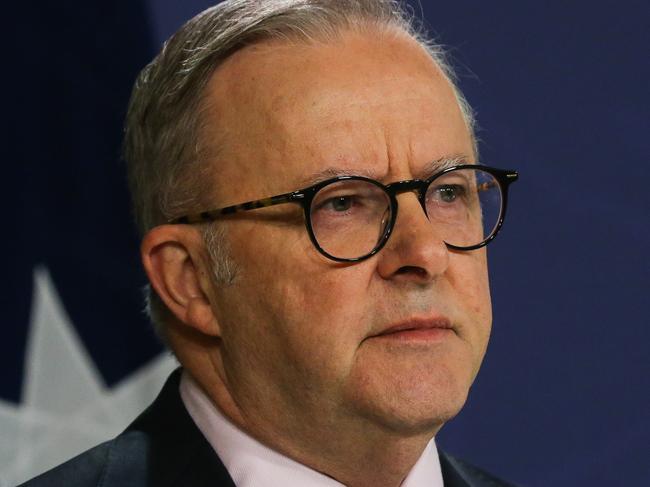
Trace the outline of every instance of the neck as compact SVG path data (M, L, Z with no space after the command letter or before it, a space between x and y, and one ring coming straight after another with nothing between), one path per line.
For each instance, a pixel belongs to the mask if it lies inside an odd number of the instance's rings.
M396 487L400 486L422 454L431 438L405 439L392 438L385 440L380 440L371 446L366 442L345 441L339 435L338 442L329 442L328 447L314 451L294 450L285 454L293 454L296 460L317 470L335 479L348 487L365 487L370 485L380 487ZM324 446L322 441L319 446Z
M369 485L380 487L398 487L419 459L435 432L430 430L406 435L377 426L368 421L364 422L324 414L308 422L295 420L297 416L280 411L264 414L246 414L246 410L238 405L218 376L191 372L197 383L222 413L240 429L276 451L300 463L324 474L349 487L365 487ZM264 421L269 417L276 418L272 421Z

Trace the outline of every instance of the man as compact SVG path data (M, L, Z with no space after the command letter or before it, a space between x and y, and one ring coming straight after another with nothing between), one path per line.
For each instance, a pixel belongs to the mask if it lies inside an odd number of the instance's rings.
M106 486L226 485L365 486L481 486L506 484L437 450L433 437L461 409L485 353L492 320L484 245L496 235L504 216L507 187L517 173L477 166L471 112L452 82L440 50L420 39L396 3L386 0L238 0L220 4L188 22L138 78L129 109L125 147L136 214L143 235L142 258L152 288L150 306L153 319L183 367L168 382L157 401L119 437L34 480L27 485Z

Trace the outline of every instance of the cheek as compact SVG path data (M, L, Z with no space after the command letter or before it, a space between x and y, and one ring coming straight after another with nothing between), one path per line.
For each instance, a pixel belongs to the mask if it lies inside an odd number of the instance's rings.
M459 300L458 307L461 317L463 337L470 347L473 358L473 376L477 373L486 350L491 329L492 317L492 312L486 254L484 248L474 253L460 254L454 254L450 267L453 271L451 281Z
M474 252L452 254L449 267L449 279L458 297L461 310L483 323L491 321L491 303L486 255L484 248Z
M297 236L284 227L283 240L277 235L260 236L257 232L255 241L238 247L234 254L238 262L246 263L240 266L237 282L233 286L233 299L240 299L245 307L243 319L248 322L253 322L258 334L263 330L266 342L263 346L273 347L283 360L292 362L295 372L314 373L314 369L320 368L319 374L337 375L350 364L358 344L365 334L366 305L363 294L367 289L370 270L358 265L346 267L327 261L314 250L304 230ZM266 242L283 242L277 245Z
M296 347L312 354L312 358L325 362L336 362L342 366L352 360L354 352L365 335L367 327L366 301L362 293L367 287L359 273L346 273L344 269L332 269L322 266L315 270L304 267L298 272L285 274L286 278L282 280L280 292L282 303L277 316L278 320L284 320L287 334L286 339L296 342Z

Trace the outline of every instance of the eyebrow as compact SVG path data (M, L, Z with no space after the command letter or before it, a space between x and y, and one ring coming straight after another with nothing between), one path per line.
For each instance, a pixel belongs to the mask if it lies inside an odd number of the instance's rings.
M338 176L362 176L374 179L378 179L375 172L359 168L355 169L342 168L334 166L331 166L315 172L300 180L299 187L307 187ZM436 173L455 165L468 164L468 157L463 155L454 155L443 157L429 162L419 171L421 179L426 179Z
M450 156L446 156L432 161L426 164L420 172L421 176L421 179L426 179L443 170L457 165L468 164L469 162L468 157L463 155L454 155Z
M376 174L371 171L360 169L348 169L331 166L315 172L300 180L299 185L301 187L305 187L317 184L323 181L340 176L362 176L370 178L375 178Z

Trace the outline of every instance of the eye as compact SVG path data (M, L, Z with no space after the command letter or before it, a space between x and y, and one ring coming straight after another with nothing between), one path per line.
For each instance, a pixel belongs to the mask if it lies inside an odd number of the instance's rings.
M317 201L314 207L314 211L323 211L335 214L338 213L344 213L352 211L356 211L367 205L366 197L356 194L338 194L325 198L321 201Z
M315 196L311 205L311 214L313 218L327 218L350 221L354 220L374 219L377 212L382 213L389 204L388 197L380 187L366 181L354 179L335 182L321 189Z
M456 199L461 198L465 195L466 192L464 187L460 185L454 184L447 184L445 185L437 186L432 193L433 199L438 200L445 203L453 203Z
M353 197L347 196L339 196L326 201L324 206L330 206L334 211L339 212L346 211L350 209L353 203Z

